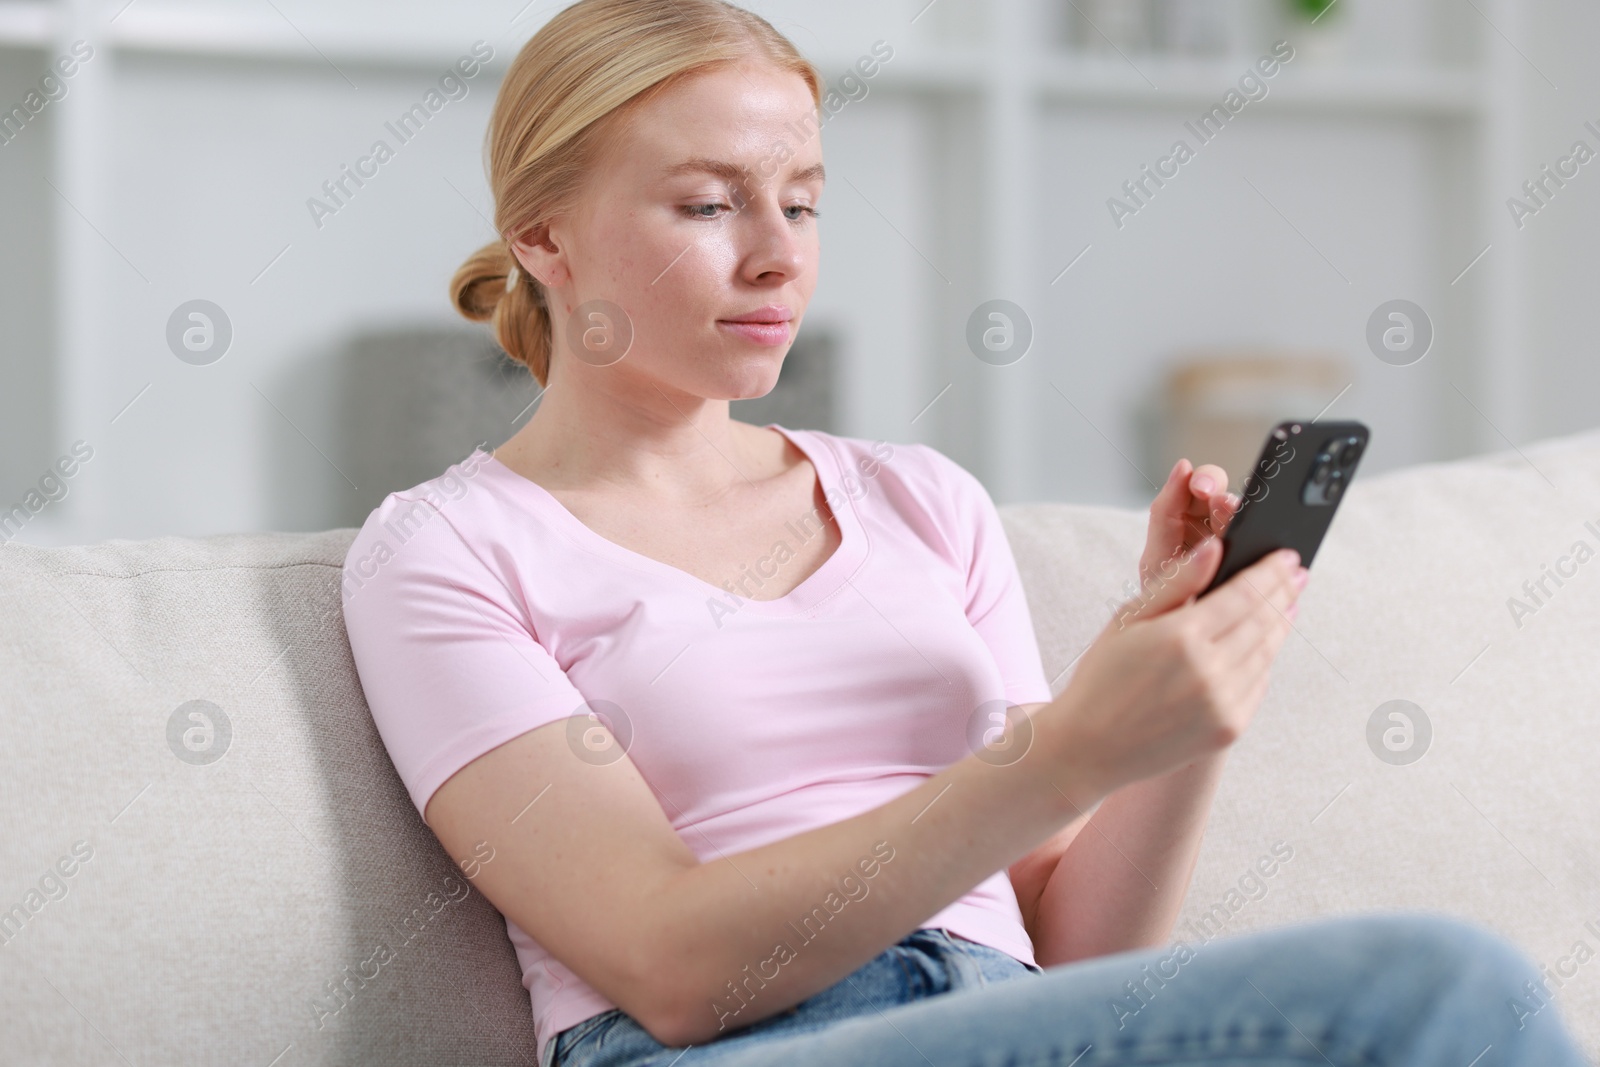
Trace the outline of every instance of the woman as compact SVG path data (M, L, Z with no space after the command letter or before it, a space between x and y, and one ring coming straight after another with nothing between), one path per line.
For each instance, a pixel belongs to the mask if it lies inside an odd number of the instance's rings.
M1427 915L1349 918L1196 946L1168 946L1227 750L1254 716L1307 574L1290 552L1269 557L1202 601L1193 599L1219 564L1218 534L1236 509L1221 469L1177 464L1152 507L1141 598L1091 646L1057 697L1045 680L1017 572L992 502L973 476L933 449L731 421L727 401L770 391L816 284L822 165L818 75L766 21L716 0L584 0L555 16L518 54L499 93L489 131L489 172L502 234L457 272L453 297L548 389L536 414L505 443L379 505L349 551L373 574L344 602L349 637L373 716L420 814L505 917L531 996L541 1065L1121 1063L1472 1063L1582 1063L1552 1011L1519 1020L1505 1006L1537 972L1508 944L1458 921Z

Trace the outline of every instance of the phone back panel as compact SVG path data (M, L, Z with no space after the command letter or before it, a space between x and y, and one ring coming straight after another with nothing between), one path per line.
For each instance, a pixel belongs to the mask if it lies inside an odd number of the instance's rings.
M1242 503L1224 536L1224 554L1219 570L1206 592L1226 582L1230 577L1277 549L1288 547L1298 551L1303 565L1309 567L1333 519L1344 492L1366 451L1371 432L1360 422L1350 421L1321 423L1286 421L1274 429L1244 486Z

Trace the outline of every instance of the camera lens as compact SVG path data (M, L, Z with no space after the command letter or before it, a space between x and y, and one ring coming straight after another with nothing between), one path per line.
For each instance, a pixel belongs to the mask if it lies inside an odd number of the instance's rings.
M1354 464L1361 454L1362 444L1359 438L1352 437L1346 440L1341 455L1341 465L1348 467Z
M1312 482L1317 485L1321 485L1327 481L1330 475L1332 458L1326 454L1318 455L1312 476Z

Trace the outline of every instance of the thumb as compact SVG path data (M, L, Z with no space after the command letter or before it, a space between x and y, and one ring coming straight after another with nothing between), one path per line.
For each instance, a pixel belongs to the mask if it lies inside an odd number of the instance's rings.
M1220 538L1208 535L1190 551L1177 554L1150 572L1143 584L1140 596L1124 605L1118 617L1124 624L1135 619L1148 619L1182 606L1205 589L1220 565L1222 554Z

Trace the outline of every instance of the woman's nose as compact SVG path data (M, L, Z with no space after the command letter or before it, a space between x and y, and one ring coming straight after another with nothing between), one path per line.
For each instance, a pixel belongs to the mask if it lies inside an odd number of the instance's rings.
M745 206L741 214L746 225L741 228L746 236L745 261L757 274L775 270L788 274L798 274L804 265L806 235L801 232L780 206L752 201Z

